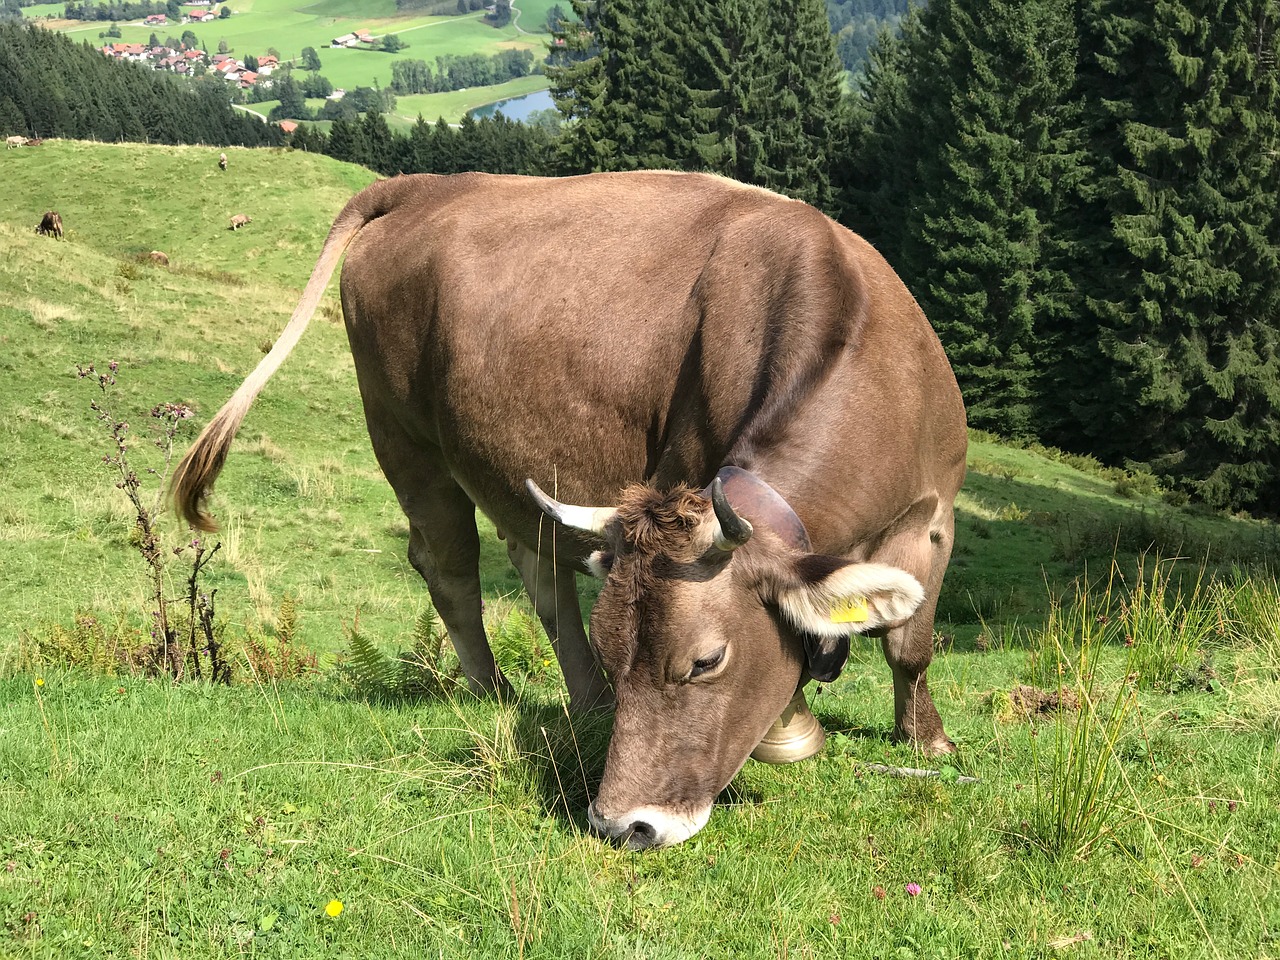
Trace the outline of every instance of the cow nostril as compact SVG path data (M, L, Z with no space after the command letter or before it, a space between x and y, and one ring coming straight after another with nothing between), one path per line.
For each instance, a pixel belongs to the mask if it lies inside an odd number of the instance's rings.
M651 824L640 819L632 822L622 838L628 847L635 850L646 849L655 845L657 841L657 829Z

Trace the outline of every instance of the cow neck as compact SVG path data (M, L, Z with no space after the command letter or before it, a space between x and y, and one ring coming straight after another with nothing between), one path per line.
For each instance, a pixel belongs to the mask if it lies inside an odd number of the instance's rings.
M715 475L721 481L726 498L735 511L754 525L764 525L792 547L807 552L811 550L810 540L804 524L785 498L767 483L751 472L735 466L724 466ZM701 493L709 499L711 488L709 484Z

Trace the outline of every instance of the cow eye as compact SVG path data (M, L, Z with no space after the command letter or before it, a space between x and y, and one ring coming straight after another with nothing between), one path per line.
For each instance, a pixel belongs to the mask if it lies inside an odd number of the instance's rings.
M705 674L719 666L724 659L726 648L723 646L710 655L695 660L690 674L690 678L695 678L701 675Z

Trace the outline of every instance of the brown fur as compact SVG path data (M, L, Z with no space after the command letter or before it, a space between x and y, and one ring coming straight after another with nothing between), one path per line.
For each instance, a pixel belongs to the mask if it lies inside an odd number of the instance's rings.
M409 559L423 575L475 690L504 688L483 631L478 574L477 506L500 528L556 648L575 707L608 696L599 667L607 669L619 710L596 808L608 815L647 804L687 810L710 803L789 700L803 673L806 647L771 606L781 586L799 586L822 562L797 563L806 554L897 564L925 585L926 601L909 621L880 631L895 683L895 734L931 751L950 748L924 679L932 649L933 611L951 549L953 499L963 479L966 435L960 395L937 338L901 281L868 244L805 205L700 174L637 173L554 179L478 175L395 177L357 194L334 223L301 301L275 346L205 429L174 474L173 499L193 526L210 528L202 505L252 400L297 343L343 251L342 305L372 445L410 523ZM808 530L812 552L763 528L733 554L712 548L711 507L697 494L724 464L737 465L773 487ZM591 647L585 642L569 571L601 544L595 537L551 524L524 490L527 476L565 503L622 505L604 535L614 563L591 618ZM690 678L693 663L723 647L727 654L714 672Z
M60 239L63 235L63 225L59 214L55 211L46 211L42 217L40 222L34 230L38 235L49 236Z

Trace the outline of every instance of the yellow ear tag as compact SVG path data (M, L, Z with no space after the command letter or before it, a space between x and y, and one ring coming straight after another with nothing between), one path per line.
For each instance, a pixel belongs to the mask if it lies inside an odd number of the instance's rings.
M835 623L863 623L869 619L869 610L866 599L861 597L850 597L836 604L831 611L831 620Z

